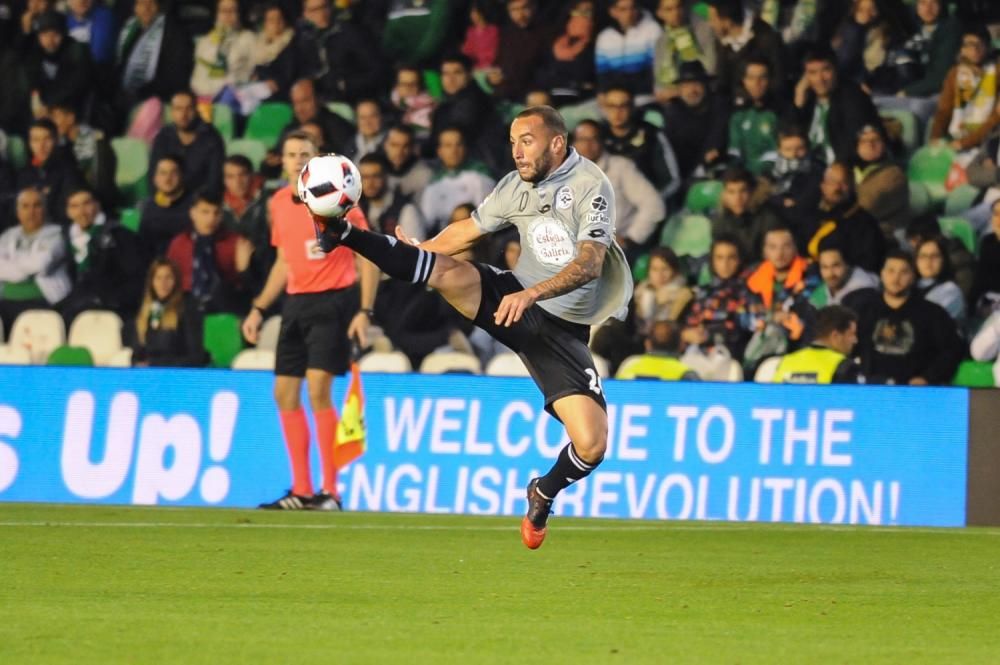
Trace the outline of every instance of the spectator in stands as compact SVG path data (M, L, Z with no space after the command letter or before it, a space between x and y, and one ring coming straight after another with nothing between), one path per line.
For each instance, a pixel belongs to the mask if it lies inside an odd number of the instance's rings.
M838 71L843 78L851 80L859 84L871 86L875 84L879 71L883 68L889 51L903 40L903 27L892 12L883 12L876 0L853 0L850 9L837 29L832 41L837 57Z
M770 207L783 221L794 229L805 228L810 222L810 217L818 207L821 196L820 188L826 165L810 151L806 131L801 125L784 122L778 127L778 148L773 167L763 176L764 186L760 187L760 198L766 199Z
M918 280L916 284L916 292L929 301L940 305L961 327L965 321L965 297L961 290L953 280L953 272L950 264L946 242L941 236L924 240L917 247L915 256Z
M390 236L394 236L396 227L401 227L404 234L410 238L423 239L424 225L419 211L408 196L403 195L396 189L389 187L387 173L388 167L384 157L377 153L364 156L357 164L361 175L363 196L359 204L372 229Z
M452 3L447 0L390 0L389 7L381 42L383 53L393 61L420 68L433 66L449 34L449 24L452 19L451 11Z
M717 237L721 234L730 235L738 239L741 245L741 255L755 259L760 256L765 231L779 221L777 217L767 206L755 211L750 208L751 195L754 183L752 175L746 170L740 167L731 167L725 171L722 177L723 188L720 200L720 210L713 215L712 224L713 235Z
M426 137L429 133L431 128L432 116L436 103L429 93L424 89L422 73L418 68L410 66L401 66L396 73L396 82L390 93L390 102L396 117L397 122Z
M977 316L983 317L995 310L1000 310L1000 198L992 202L991 232L981 238L979 248L979 255L975 270L975 275L969 300Z
M0 234L0 320L6 330L10 330L18 314L30 309L54 307L71 292L72 285L67 266L66 250L60 227L45 221L45 200L39 189L28 187L19 191L16 202L17 225Z
M506 165L510 164L510 156L506 146L506 131L491 99L473 79L468 59L460 55L443 57L440 68L443 98L433 113L431 139L436 146L440 133L447 128L459 128L467 141L469 152L475 159L485 162L492 171L507 171Z
M858 341L857 315L849 309L840 305L833 304L820 309L816 316L816 333L814 341L806 347L782 357L776 369L773 381L777 383L818 384L855 384L863 382L858 365L850 356Z
M615 191L616 231L620 243L631 263L636 257L641 248L645 247L659 224L666 217L666 208L657 191L631 160L605 152L602 125L592 120L582 120L573 131L573 145L580 155L596 163L607 176Z
M207 364L208 358L203 341L203 321L200 312L186 297L181 285L181 275L176 265L164 258L153 260L146 278L143 298L133 324L127 328L125 343L133 349L132 364L137 367L158 366L185 367L201 367Z
M55 9L55 2L51 0L25 0L20 7L16 6L8 11L17 12L22 9L19 18L19 26L15 33L12 46L15 51L23 53L30 44L37 36L36 31L37 19L45 13Z
M717 346L726 349L733 358L740 359L753 331L754 323L748 309L748 293L745 282L741 277L743 266L741 243L736 237L728 235L718 235L713 240L710 252L711 281L707 285L696 287L691 305L686 314L682 339L686 344L700 347L705 352Z
M211 104L227 86L232 91L250 82L255 67L254 50L256 43L254 33L241 26L238 0L217 0L215 23L213 29L195 41L194 52L194 67L190 82L191 89L203 104Z
M353 104L361 98L377 96L384 86L386 70L380 49L373 48L376 41L363 25L349 20L333 20L331 0L304 0L302 7L302 17L296 25L298 60L303 78L314 80L318 96L325 101L340 101Z
M963 151L978 147L1000 122L1000 109L997 105L998 65L995 57L987 57L991 47L990 35L985 26L974 26L962 31L958 63L950 69L945 79L931 128L930 137L932 141L947 141L952 150Z
M858 205L872 215L881 226L884 234L888 237L905 228L909 220L909 186L906 173L890 159L882 133L875 127L865 125L860 132L857 139L853 173Z
M139 236L148 256L156 257L164 254L173 237L189 228L190 220L189 213L190 199L186 190L179 158L172 156L163 156L153 164L153 195L140 204L140 219Z
M101 130L79 123L76 108L60 102L49 107L49 115L58 132L59 147L68 158L75 161L83 178L105 205L112 206L116 201L117 195L115 180L116 158L109 141Z
M878 105L884 108L903 108L909 110L925 121L931 116L937 104L937 97L959 50L961 28L959 22L950 15L950 11L943 0L917 0L915 8L919 26L898 52L890 56L887 66L892 67L895 73L893 84L889 89L897 92L896 97L878 97Z
M225 159L223 165L223 202L224 216L229 217L227 226L233 227L238 226L253 203L258 198L263 184L262 179L254 174L253 165L245 155L233 154Z
M48 106L57 103L80 106L92 95L93 64L87 47L66 36L66 20L64 14L51 10L40 15L36 20L36 38L34 46L26 55L24 64L29 85L47 111Z
M659 0L656 16L663 23L663 32L655 44L653 73L655 98L659 103L665 104L678 94L677 81L680 66L682 62L700 61L708 73L714 73L716 68L716 40L709 24L696 16L688 18L683 0Z
M595 45L596 72L598 86L602 88L612 82L623 87L633 96L645 95L653 90L653 69L655 49L663 30L651 15L634 0L611 0L608 6L609 25L598 33Z
M235 313L245 311L248 305L248 294L242 284L241 275L248 267L253 248L249 240L222 226L223 217L221 201L214 192L202 190L193 196L189 211L191 228L175 236L169 245L166 256L180 270L182 291L190 295L192 305L202 312L216 312L225 311Z
M745 60L741 83L741 89L734 99L733 110L728 120L728 154L739 160L754 176L769 172L773 167L777 158L779 120L789 112L769 91L770 71L768 61L759 57L752 57Z
M543 53L535 81L537 86L549 92L556 105L571 104L592 96L596 90L595 46L594 0L576 0L570 3L568 15L565 19L562 33L557 35L550 48Z
M826 169L821 186L822 195L817 209L809 218L815 221L799 229L800 244L811 258L818 259L819 243L825 238L831 238L843 249L849 262L871 272L877 271L884 259L886 248L885 238L875 218L860 206L853 190L853 182L847 166L835 163Z
M164 102L174 94L187 88L193 66L193 50L190 37L182 25L161 11L159 0L134 0L134 15L125 22L120 32L116 52L120 97L116 106L125 115L136 103L155 96Z
M355 106L355 116L358 129L354 137L354 148L349 155L356 161L379 150L386 134L381 107L377 101L372 99L362 99Z
M437 151L439 165L430 184L425 187L420 197L419 206L425 226L419 237L423 239L433 237L447 224L451 214L455 207L467 201L483 201L492 190L495 183L483 165L468 160L465 140L460 128L448 128L438 134Z
M224 191L223 206L224 226L250 241L252 252L248 265L242 274L242 282L250 292L259 292L275 260L275 250L270 241L271 230L267 214L267 202L274 190L265 190L262 178L254 174L251 162L243 155L235 154L229 156L224 163L223 170Z
M203 121L197 111L195 94L190 91L180 91L172 96L170 104L171 123L163 127L154 139L150 153L150 163L156 164L160 157L167 155L177 156L181 161L184 183L194 183L220 196L222 192L222 165L225 158L225 144L218 130L210 124ZM152 182L154 172L147 175Z
M45 209L50 221L64 223L65 200L68 192L81 184L82 179L72 155L62 154L57 150L58 134L55 126L51 120L41 119L31 123L28 135L28 147L30 154L28 163L17 172L16 181L18 190L30 187L38 189L45 198Z
M251 78L254 83L239 89L240 113L248 116L264 100L273 98L279 100L288 99L290 89L295 80L298 64L296 60L297 51L293 42L294 32L281 6L277 4L269 4L264 7L262 25L256 34L252 52L254 69Z
M845 257L845 251L835 239L827 237L820 241L817 261L822 282L813 292L810 298L811 304L817 308L835 304L841 304L846 296L861 289L876 289L879 285L878 276L855 265L851 265Z
M69 259L68 266L73 283L72 293L59 305L64 318L69 323L81 312L88 309L103 309L112 310L124 318L134 315L139 302L146 262L136 234L108 217L102 210L101 204L90 189L82 187L68 193L66 214L71 223L63 230Z
M644 340L645 352L621 367L615 374L615 379L654 379L668 381L697 381L701 379L696 372L678 359L680 348L680 334L677 324L671 321L660 320L654 323L649 333Z
M786 349L795 348L811 341L815 311L808 299L819 283L818 275L809 268L808 260L798 254L792 229L777 223L764 232L763 260L748 276L746 282L750 292L749 311L759 321L756 342L745 353L745 362L752 363L774 353L784 353Z
M783 59L782 39L773 28L750 11L745 11L743 0L709 0L709 23L718 40L717 48L718 60L716 73L717 87L721 94L731 97L739 93L740 77L750 57L764 58L769 64L770 77L769 88L772 94L780 95L783 89L786 69Z
M681 174L685 179L708 170L720 163L725 154L728 117L728 100L709 90L707 73L699 60L680 64L677 82L679 94L665 105L663 113L666 135L675 152Z
M823 39L829 30L821 24L829 12L827 10L838 3L822 0L811 0L790 2L778 0L762 0L759 4L760 18L775 30L781 38L788 52L799 52L803 44Z
M948 249L949 259L954 275L954 280L965 294L971 294L977 262L976 258L959 238L944 236L937 216L933 211L914 218L904 231L905 247L912 257L916 255L917 248L926 239L942 237Z
M506 0L507 20L500 28L499 43L496 66L488 72L487 79L494 89L494 94L498 97L509 100L516 101L522 100L532 84L542 57L552 42L549 26L537 19L535 0Z
M469 22L461 48L461 53L469 58L472 62L474 70L481 71L493 68L496 63L500 39L500 30L497 24L492 20L491 5L485 0L473 0L469 9Z
M606 148L609 153L626 157L632 160L643 174L650 180L664 199L668 200L679 192L682 183L675 153L664 133L641 118L634 105L634 97L626 87L616 84L612 84L603 90L599 98L601 112L604 118L603 128Z
M388 184L390 188L399 190L401 194L416 199L432 179L434 171L427 161L418 156L413 129L403 125L397 125L389 128L382 146L388 169Z
M881 272L882 292L860 291L851 294L843 303L859 314L859 353L862 363L862 372L870 381L915 385L944 385L950 382L963 354L963 347L954 322L942 308L914 293L916 270L911 256L902 250L892 250L887 256Z
M1000 385L1000 363L996 362L1000 354L1000 311L995 311L989 315L972 340L970 347L970 354L973 360L981 362L994 362L993 372L994 380L994 385Z
M836 160L848 162L855 151L857 138L862 128L866 126L881 128L880 118L870 98L857 84L839 77L836 68L836 57L829 47L816 47L807 51L803 59L805 71L795 89L794 103L798 110L799 120L807 127L810 144L828 165Z
M314 122L321 127L326 142L334 151L343 154L349 154L354 144L355 129L352 124L320 103L314 83L308 79L300 79L291 87L290 96L293 112L293 119L283 131L283 136L309 122ZM283 144L283 140L279 140L278 145ZM277 160L280 166L280 155Z
M993 213L993 204L1000 199L1000 168L996 167L1000 159L1000 133L994 131L983 143L980 149L966 169L968 184L982 191L977 203L968 210L963 212L962 216L968 220L978 235L989 232Z
M116 23L112 9L105 4L91 0L67 0L67 27L69 37L89 48L92 61L101 68L113 65L115 53Z

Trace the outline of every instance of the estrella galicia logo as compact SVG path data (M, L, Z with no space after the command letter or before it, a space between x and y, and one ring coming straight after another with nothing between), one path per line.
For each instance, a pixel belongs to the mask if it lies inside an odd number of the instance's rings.
M602 195L598 195L591 200L591 208L598 212L605 212L608 208L608 203L606 199Z
M588 232L589 237L596 239L606 236L606 231L603 229L593 229Z

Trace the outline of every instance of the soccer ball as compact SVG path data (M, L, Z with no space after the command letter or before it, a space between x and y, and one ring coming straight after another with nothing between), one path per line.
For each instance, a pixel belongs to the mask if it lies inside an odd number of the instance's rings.
M338 154L325 154L312 157L299 174L297 187L299 199L304 202L313 214L329 218L342 216L359 201L362 193L361 177L358 169L350 159Z

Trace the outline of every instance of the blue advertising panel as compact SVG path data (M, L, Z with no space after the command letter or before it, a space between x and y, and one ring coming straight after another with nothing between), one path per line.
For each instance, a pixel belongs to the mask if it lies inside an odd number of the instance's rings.
M558 515L619 518L951 526L964 525L969 397L961 388L825 387L608 381L609 445L605 460L594 475L562 492L555 507ZM290 484L285 448L271 394L270 373L217 370L133 370L32 367L0 369L0 501L31 501L250 507L280 495ZM364 376L369 451L340 474L340 489L348 510L519 515L524 510L524 488L530 478L547 470L566 440L562 426L542 409L540 396L530 379L376 374ZM339 403L347 381L337 380L334 392Z

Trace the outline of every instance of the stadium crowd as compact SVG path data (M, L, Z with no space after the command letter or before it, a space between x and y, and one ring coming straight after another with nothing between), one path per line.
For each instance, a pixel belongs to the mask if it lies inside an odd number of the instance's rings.
M948 385L964 358L992 361L1000 350L1000 64L989 26L1000 28L1000 3L983 0L545 0L127 0L0 0L0 61L6 84L0 104L0 320L8 333L22 311L52 308L69 323L85 310L112 310L124 320L134 365L206 365L203 319L220 314L245 315L274 262L267 200L292 174L281 173L280 138L298 128L360 165L365 194L360 204L373 228L425 240L470 212L512 166L507 139L508 120L527 105L550 104L562 110L576 150L602 167L615 187L618 237L638 282L628 321L611 321L593 331L592 348L620 375L672 379L753 377L769 359L779 380ZM429 290L386 280L376 302L377 350L400 349L414 365L442 346L476 355L483 364L500 349ZM521 250L515 232L478 248L470 258L510 268Z

